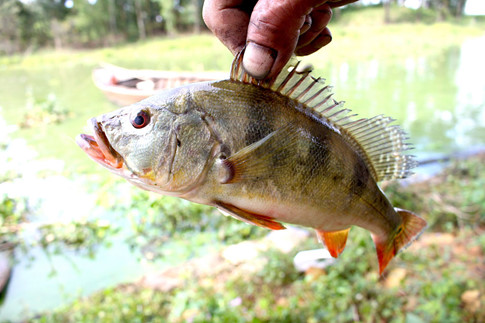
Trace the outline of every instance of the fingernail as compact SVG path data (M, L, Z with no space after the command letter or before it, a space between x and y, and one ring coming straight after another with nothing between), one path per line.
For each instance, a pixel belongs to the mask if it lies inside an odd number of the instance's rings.
M252 76L257 79L262 79L267 76L271 69L275 61L277 55L276 51L270 48L257 44L253 42L248 42L245 51L243 61L243 67L246 72Z

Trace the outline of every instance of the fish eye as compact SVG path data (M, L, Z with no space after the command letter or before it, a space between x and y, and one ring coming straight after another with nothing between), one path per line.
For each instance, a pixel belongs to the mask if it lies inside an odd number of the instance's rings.
M132 120L131 122L133 126L134 127L138 129L145 127L150 121L150 116L146 111L142 110L140 110Z

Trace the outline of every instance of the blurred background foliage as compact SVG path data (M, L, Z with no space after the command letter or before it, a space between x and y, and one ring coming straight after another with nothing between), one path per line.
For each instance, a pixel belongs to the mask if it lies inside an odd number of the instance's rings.
M63 0L38 0L32 1L10 0L3 0L0 6L0 53L11 53L19 51L32 50L49 45L57 48L68 47L87 47L112 45L121 41L143 39L149 36L174 33L176 31L200 31L202 23L200 17L203 0Z
M47 46L53 46L58 49L68 47L82 48L97 46L108 46L125 41L142 40L153 35L171 35L177 32L193 32L198 33L206 28L200 16L204 0L1 0L0 9L0 54L11 54L17 52L29 52ZM420 1L385 0L379 5L380 1L359 1L348 6L347 11L358 11L366 4L372 3L378 6L383 5L385 10L381 11L377 20L383 23L416 22L432 23L447 20L462 21L464 17L466 0L424 0ZM336 9L333 20L351 21L355 26L360 23L355 17L342 15L340 9ZM415 10L404 7L410 3Z

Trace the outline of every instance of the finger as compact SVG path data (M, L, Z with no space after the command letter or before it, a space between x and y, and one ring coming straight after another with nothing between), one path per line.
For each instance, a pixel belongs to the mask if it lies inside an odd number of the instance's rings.
M318 7L313 10L310 15L312 18L312 25L307 32L300 36L296 47L297 51L300 48L305 46L309 44L318 37L319 37L322 32L328 24L332 16L332 12L330 8L327 4Z
M329 28L325 28L320 35L313 40L313 41L306 45L298 48L295 50L295 54L299 56L304 56L309 55L317 51L321 48L327 45L331 42L332 38Z
M247 40L248 44L246 50L243 61L243 66L248 73L258 79L269 78L275 77L288 61L295 49L306 16L310 13L313 8L321 5L325 0L259 0L255 6L250 18L250 22L248 28Z
M343 6L357 1L359 0L329 0L328 3L331 8L335 8Z
M300 35L304 34L306 32L311 28L312 24L312 19L310 15L307 15L305 18L305 20L301 29L300 30Z
M222 43L234 54L238 53L245 45L246 41L247 27L249 23L250 13L256 2L256 0L251 1L245 0L206 0L204 3L202 13L203 19L207 26Z

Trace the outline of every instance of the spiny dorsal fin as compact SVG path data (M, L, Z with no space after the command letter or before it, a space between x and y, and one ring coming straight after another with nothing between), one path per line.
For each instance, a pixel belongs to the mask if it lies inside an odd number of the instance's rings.
M312 77L310 68L299 68L300 62L293 57L277 77L267 80L257 80L245 72L242 66L244 49L234 59L231 70L231 80L255 85L275 91L300 103L305 112L313 114L330 125L341 134L366 163L376 181L405 178L411 174L411 169L417 165L412 156L403 154L403 152L413 148L407 142L408 138L405 132L397 125L390 125L395 119L381 115L370 118L353 119L357 114L348 114L351 110L343 108L344 101L337 101L332 98L331 86L325 84L324 79Z

